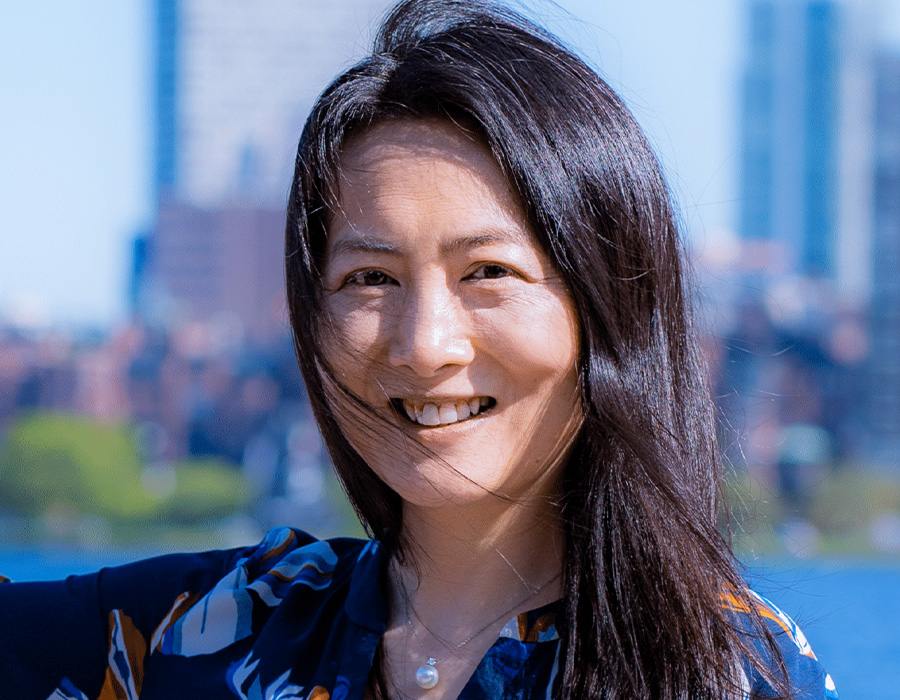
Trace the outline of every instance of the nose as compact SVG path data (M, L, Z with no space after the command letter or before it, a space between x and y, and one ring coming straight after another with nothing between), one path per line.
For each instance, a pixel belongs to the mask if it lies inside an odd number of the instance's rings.
M444 367L463 366L473 361L474 353L468 315L458 296L442 282L418 286L407 291L401 308L397 309L397 318L393 326L389 352L391 364L396 367L406 367L423 377L436 376Z

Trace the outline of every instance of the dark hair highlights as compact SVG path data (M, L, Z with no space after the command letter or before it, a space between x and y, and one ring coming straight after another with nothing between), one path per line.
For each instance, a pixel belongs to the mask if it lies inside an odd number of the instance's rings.
M323 290L320 272L330 210L337 200L341 150L350 137L387 120L441 118L474 133L491 150L519 197L534 232L569 286L580 323L580 372L584 423L565 465L563 515L566 539L564 618L559 625L562 642L557 698L723 698L737 695L746 658L785 694L784 682L767 671L755 644L744 639L722 597L744 595L729 546L717 528L719 467L713 411L694 335L683 276L680 243L666 186L653 153L629 111L603 80L552 36L506 8L470 0L406 0L384 20L371 55L336 79L317 101L300 139L286 229L286 270L289 309L299 361L324 438L338 472L366 528L396 554L402 548L400 499L371 471L342 434L335 416L335 381L322 354ZM771 638L757 625L763 653L780 659Z

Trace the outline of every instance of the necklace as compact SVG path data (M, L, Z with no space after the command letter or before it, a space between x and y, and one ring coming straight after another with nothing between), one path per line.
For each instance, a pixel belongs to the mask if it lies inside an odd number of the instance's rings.
M427 651L413 624L409 612L409 602L408 597L396 573L391 569L403 606L403 611L406 621L423 653L427 659L426 663L419 667L415 673L415 682L421 689L430 690L437 686L440 679L437 664L445 660L455 652L480 635L489 628L509 615L518 607L534 598L543 588L559 578L560 574L558 574L531 591L528 596L521 600L487 624L450 649L440 658L432 657Z

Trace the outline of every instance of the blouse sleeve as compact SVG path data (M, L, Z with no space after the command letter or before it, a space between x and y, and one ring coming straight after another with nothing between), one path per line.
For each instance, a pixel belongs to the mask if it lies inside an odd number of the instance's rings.
M152 633L179 598L189 591L200 594L214 585L242 557L243 549L199 554L169 555L53 582L0 583L0 697L21 700L85 700L98 697L106 686L126 688L141 679L132 677L140 665Z
M106 666L107 630L99 600L99 576L72 576L63 581L33 583L0 583L0 697L45 700L58 689L68 689L69 697L81 699L85 690L95 696L102 684Z
M819 661L799 626L773 603L754 592L749 590L750 595L757 603L757 610L774 638L782 657L791 687L795 694L795 700L838 700L838 694L834 682ZM769 684L757 673L751 670L751 691L748 697L774 698L778 696ZM774 669L777 676L779 670Z
M93 700L97 698L139 698L151 650L189 642L201 646L240 638L247 623L250 580L261 576L260 591L267 580L264 573L295 548L315 541L308 534L284 528L271 532L261 544L242 549L162 556L59 581L34 583L0 582L0 700ZM190 626L199 617L199 631L192 636L179 635L179 624ZM214 629L206 621L206 612L223 623ZM199 614L187 614L198 601L202 602Z

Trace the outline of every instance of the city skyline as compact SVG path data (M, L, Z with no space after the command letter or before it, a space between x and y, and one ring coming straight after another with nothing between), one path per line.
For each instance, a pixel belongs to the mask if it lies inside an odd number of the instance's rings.
M3 63L0 84L14 105L2 119L2 151L7 161L0 188L0 320L19 322L105 325L123 317L133 236L153 224L151 114L151 13L148 1L111 5L97 1L82 3L77 11L58 2L35 10L21 5L2 24ZM571 0L557 4L540 2L535 16L579 50L622 93L651 138L669 174L687 232L698 247L736 227L735 194L737 190L737 83L743 59L744 5L739 1L683 3L661 7L646 1L629 5ZM900 47L900 1L883 3L885 38Z
M776 244L784 252L783 273L831 281L844 299L864 306L871 292L873 180L874 176L875 88L878 57L875 16L863 6L851 7L833 0L790 2L774 0L750 0L746 37L747 55L741 80L741 159L738 233L743 240Z

